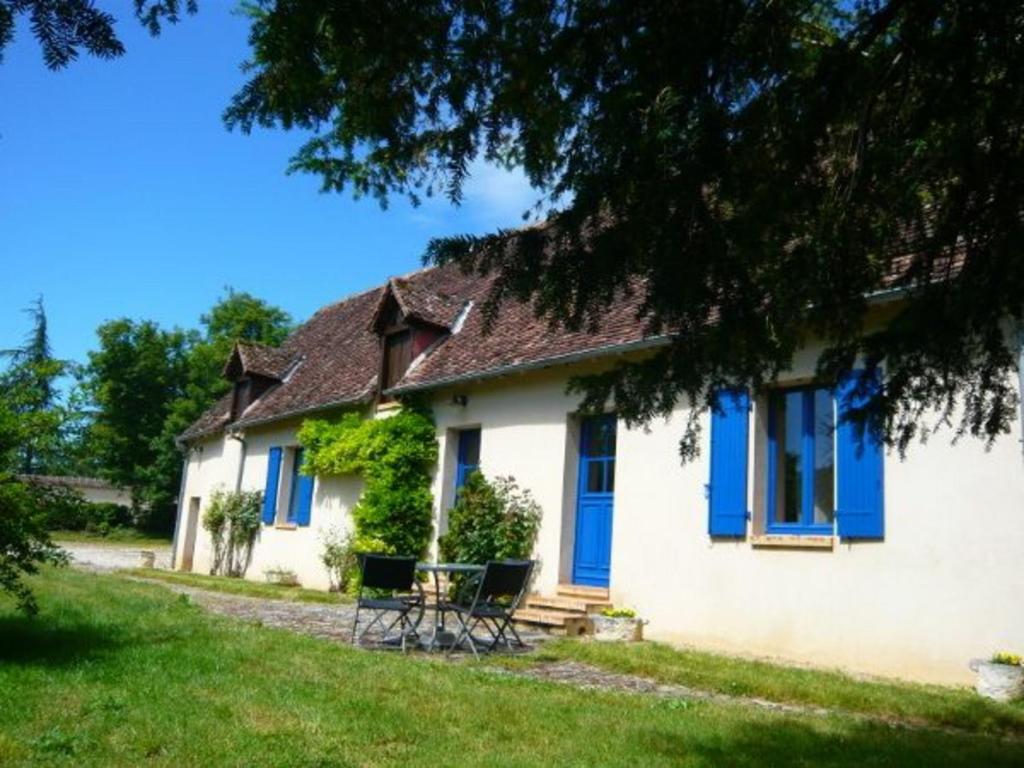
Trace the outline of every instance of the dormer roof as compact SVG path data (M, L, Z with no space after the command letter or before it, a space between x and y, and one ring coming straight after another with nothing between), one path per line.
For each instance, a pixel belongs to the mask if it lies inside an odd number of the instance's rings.
M278 381L282 381L297 360L295 353L285 349L252 342L238 341L235 346L222 372L223 377L231 381L236 381L247 376L259 376Z
M444 331L449 331L467 301L446 292L431 289L416 283L409 278L391 277L385 284L371 322L371 327L379 333L387 317L387 309L390 301L395 301L405 323L429 325Z

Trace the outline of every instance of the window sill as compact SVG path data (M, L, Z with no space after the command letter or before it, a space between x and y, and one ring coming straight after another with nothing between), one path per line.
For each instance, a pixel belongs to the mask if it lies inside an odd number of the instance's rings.
M297 530L298 526L294 523L275 523L274 528L276 530Z
M831 535L805 535L783 534L768 534L768 535L751 536L751 546L758 548L786 548L830 550L834 549L835 537Z

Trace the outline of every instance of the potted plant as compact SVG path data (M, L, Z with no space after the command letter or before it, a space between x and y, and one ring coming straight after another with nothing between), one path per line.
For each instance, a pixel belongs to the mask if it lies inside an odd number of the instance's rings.
M642 641L642 627L645 622L637 617L633 610L621 608L605 608L598 613L590 616L595 640L606 641Z
M988 660L974 659L969 667L977 673L975 689L982 696L999 701L1010 701L1024 697L1024 668L1021 655L1005 652L997 652Z

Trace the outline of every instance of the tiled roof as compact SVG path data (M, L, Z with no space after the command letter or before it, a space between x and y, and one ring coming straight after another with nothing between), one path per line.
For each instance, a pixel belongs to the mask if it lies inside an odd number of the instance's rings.
M411 368L394 390L419 389L455 378L495 373L510 367L541 362L643 341L645 324L637 317L640 297L623 297L609 308L598 330L565 331L551 328L547 321L535 317L531 305L509 300L502 303L491 333L484 333L481 308L491 286L492 278L462 273L456 266L446 266L421 270L324 308L295 331L274 354L274 361L295 365L282 383L274 386L248 407L231 426L241 427L332 407L368 403L374 399L381 362L381 344L372 326L388 286L405 313L414 319L450 330L462 315L458 331L445 337ZM179 437L187 441L228 427L232 395L228 393ZM264 353L250 349L242 354L248 360Z
M380 347L378 337L368 328L369 320L377 305L382 289L376 288L323 308L287 338L279 349L297 362L283 382L271 388L247 408L233 424L241 426L335 405L354 404L372 399L380 364ZM228 427L232 398L229 392L179 437L186 441Z
M508 299L501 303L490 331L485 333L482 308L495 278L464 273L451 265L421 270L321 309L287 339L278 351L250 346L242 353L247 365L276 372L285 378L251 404L231 426L242 427L334 407L369 403L375 399L382 347L374 325L389 290L407 317L452 331L430 347L390 392L395 394L546 365L554 365L666 341L649 335L647 322L639 315L644 291L621 294L602 315L599 327L573 331L551 326L547 320L535 316L532 305ZM186 441L228 427L232 396L229 392L180 437ZM932 279L946 279L961 268L961 254L934 264ZM897 256L892 258L892 276L884 283L889 288L902 283L912 259Z

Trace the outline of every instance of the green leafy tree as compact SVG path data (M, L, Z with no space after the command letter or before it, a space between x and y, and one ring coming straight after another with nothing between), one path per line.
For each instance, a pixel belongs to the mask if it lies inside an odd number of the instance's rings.
M170 530L173 525L174 504L180 485L182 456L175 438L231 387L220 373L235 342L241 340L278 345L293 328L288 314L247 293L229 289L201 319L202 331L164 330L151 321L136 322L125 319L108 322L98 329L100 349L92 354L82 373L82 395L94 409L82 450L106 478L132 490L142 525L157 530Z
M161 495L164 487L152 485L148 471L158 457L152 441L162 430L174 401L183 395L188 374L187 363L191 334L180 330L164 331L152 322L121 319L104 323L97 331L100 349L89 353L89 361L84 370L83 385L96 408L86 441L105 477L118 485L131 489L142 524L159 528L167 512L168 497Z
M125 50L114 29L116 20L111 14L94 6L93 0L0 0L0 62L6 46L13 41L18 16L24 17L41 48L45 64L52 70L62 69L77 59L81 49L98 58L111 59L124 55ZM155 36L159 34L163 23L176 23L183 13L196 13L197 0L133 0L134 11L138 20Z
M16 461L15 456L19 448L28 437L32 428L28 420L11 410L6 402L0 397L0 590L13 596L22 610L31 614L37 612L37 604L30 589L23 579L25 575L35 573L42 563L63 564L67 556L50 540L46 527L45 512L47 491L19 481L5 468Z
M612 397L627 422L642 422L672 409L681 398L710 406L712 390L724 385L758 386L788 367L810 333L826 342L818 373L833 381L862 357L870 369L885 361L886 385L860 414L902 447L947 418L957 431L990 440L1007 429L1015 414L1014 355L1003 323L1022 320L1024 245L1024 6L989 0L784 0L768 3L725 0L492 3L428 0L412 4L341 0L264 1L252 4L250 76L224 115L229 128L282 125L316 131L291 159L291 170L317 174L327 189L386 199L444 193L457 203L474 160L521 168L538 192L538 213L549 217L548 226L434 241L427 257L499 275L487 305L488 317L507 296L532 301L538 314L573 328L595 324L616 294L634 291L654 332L666 334L667 344L645 358L575 382L592 408ZM880 328L865 324L872 296L899 289L905 296ZM681 445L685 456L696 450L696 421Z

